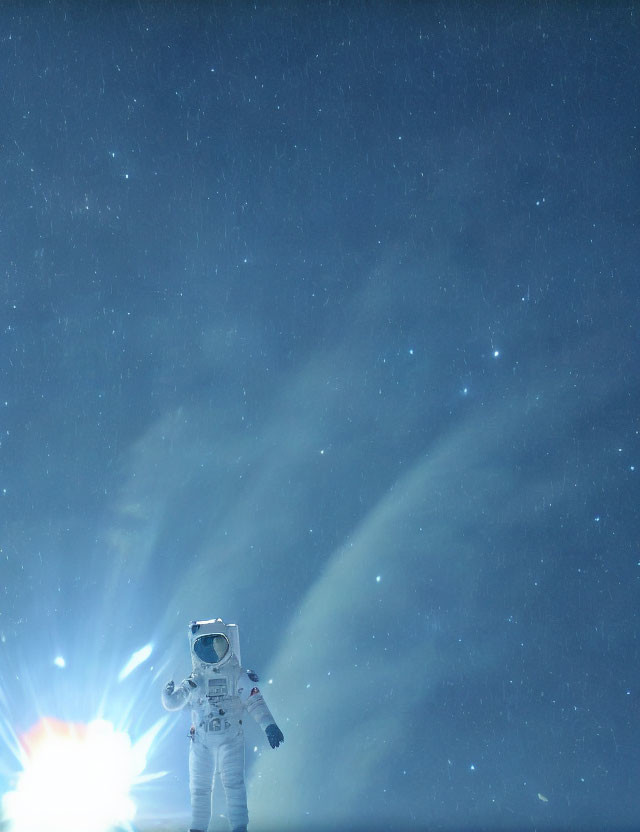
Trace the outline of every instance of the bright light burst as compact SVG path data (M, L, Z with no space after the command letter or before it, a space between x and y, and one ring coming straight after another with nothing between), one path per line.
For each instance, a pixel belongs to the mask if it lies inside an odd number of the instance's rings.
M137 810L129 792L135 784L151 778L142 775L150 745L165 721L160 721L133 745L126 732L117 731L110 722L100 719L87 724L78 724L47 718L39 721L20 741L24 753L23 770L19 775L15 790L4 795L2 801L5 819L9 821L9 832L106 832L116 826L128 828Z

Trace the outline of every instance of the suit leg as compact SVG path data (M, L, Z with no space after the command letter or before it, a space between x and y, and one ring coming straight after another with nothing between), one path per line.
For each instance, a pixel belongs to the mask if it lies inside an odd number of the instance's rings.
M211 803L215 761L213 752L208 748L197 737L191 742L189 756L189 779L192 814L191 829L205 832L208 828L211 816Z
M239 832L246 829L248 821L246 790L244 777L245 773L245 745L243 732L241 731L234 737L230 737L219 749L219 768L227 802L227 813L232 832Z

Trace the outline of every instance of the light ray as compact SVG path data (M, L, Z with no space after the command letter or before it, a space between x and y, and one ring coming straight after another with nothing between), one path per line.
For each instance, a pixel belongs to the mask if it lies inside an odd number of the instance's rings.
M133 653L129 660L120 672L118 679L122 681L128 676L141 664L148 659L151 654L153 649L151 644L148 644Z

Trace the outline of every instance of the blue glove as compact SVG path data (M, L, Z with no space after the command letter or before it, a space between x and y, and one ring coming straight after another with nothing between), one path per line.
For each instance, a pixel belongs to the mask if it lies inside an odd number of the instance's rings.
M284 737L281 731L276 724L269 724L266 729L266 734L269 742L272 748L279 747L280 743L284 741Z

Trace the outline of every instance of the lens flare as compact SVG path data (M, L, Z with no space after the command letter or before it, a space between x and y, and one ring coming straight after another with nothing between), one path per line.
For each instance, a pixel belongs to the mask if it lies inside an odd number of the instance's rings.
M126 732L116 730L110 722L100 718L85 725L44 717L20 739L24 767L18 777L15 790L6 793L1 801L9 832L106 832L116 826L128 828L137 810L130 793L133 786L150 777L143 775L148 751L164 720L158 723L134 745Z
M148 644L137 651L134 652L125 666L124 666L119 675L119 681L122 681L130 675L137 667L148 659L151 654L153 649L151 644Z

